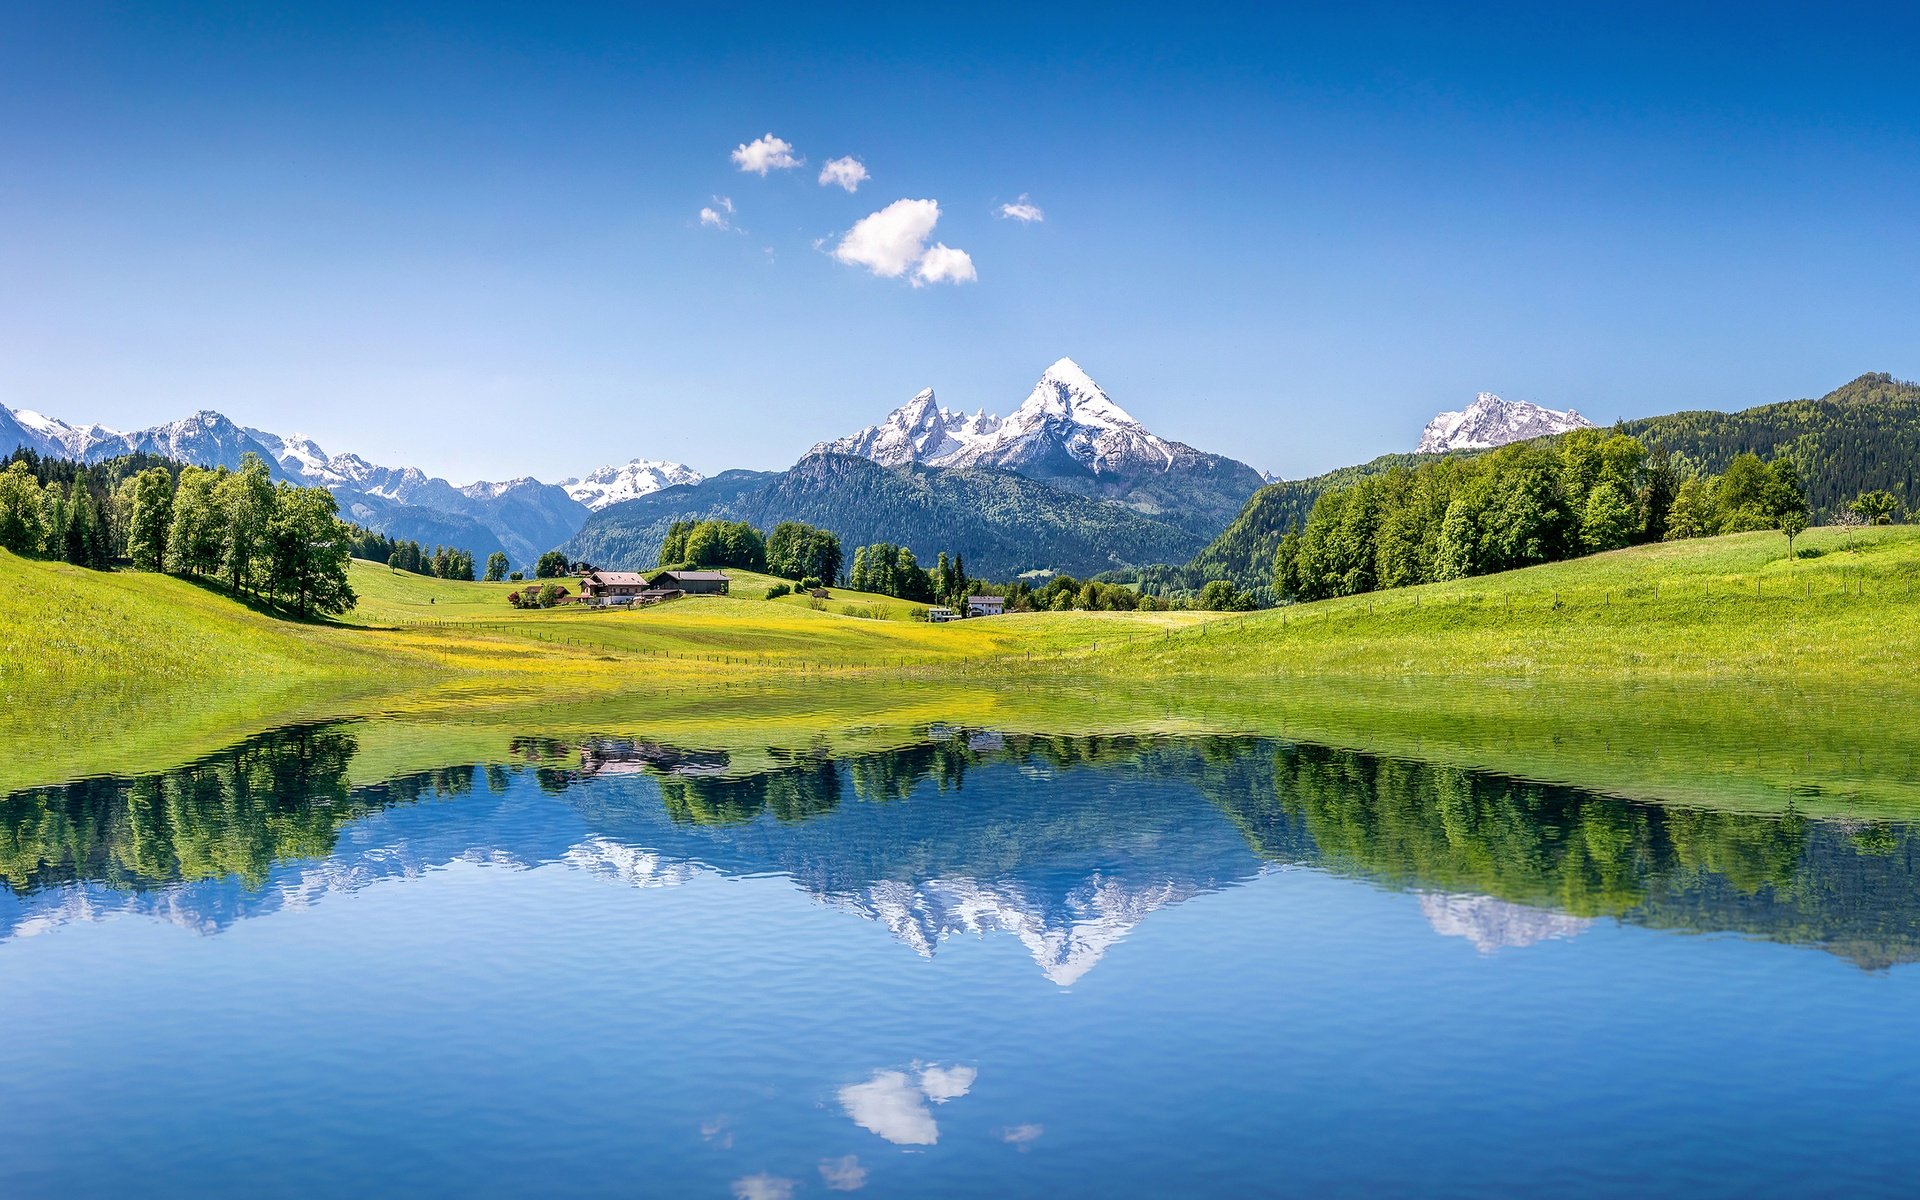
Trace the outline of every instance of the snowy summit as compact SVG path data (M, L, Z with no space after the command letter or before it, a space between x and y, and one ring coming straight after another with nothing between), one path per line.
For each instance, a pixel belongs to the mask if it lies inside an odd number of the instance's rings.
M561 480L558 485L575 500L595 512L614 504L648 495L668 487L700 483L705 478L702 474L678 463L659 460L635 459L623 465L603 466L581 478Z
M1417 449L1421 454L1471 449L1485 449L1557 434L1580 428L1592 428L1593 424L1574 410L1556 411L1525 401L1508 401L1491 392L1481 392L1466 410L1440 413L1426 426Z

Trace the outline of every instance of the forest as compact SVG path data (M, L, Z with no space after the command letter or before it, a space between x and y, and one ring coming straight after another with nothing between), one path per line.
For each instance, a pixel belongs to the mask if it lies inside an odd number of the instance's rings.
M1715 476L1627 435L1587 429L1546 441L1512 444L1480 456L1438 458L1414 467L1399 467L1321 493L1302 528L1283 535L1274 558L1272 589L1284 599L1313 600L1504 571L1662 539L1776 528L1794 537L1807 526L1806 493L1792 459L1781 457L1768 464L1749 453L1734 458L1724 475Z
M357 600L346 576L354 530L339 518L335 499L326 489L273 482L264 461L249 453L238 471L209 470L136 456L90 466L17 455L0 477L0 547L24 556L50 558L101 571L123 561L137 570L216 580L236 594L259 599L303 617L348 611Z

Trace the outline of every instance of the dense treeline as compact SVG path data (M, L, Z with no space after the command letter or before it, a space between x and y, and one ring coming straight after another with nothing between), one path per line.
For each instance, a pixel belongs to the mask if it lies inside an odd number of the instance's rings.
M350 526L351 557L384 564L395 570L453 580L471 581L475 578L473 555L468 551L437 545L429 551L413 540L397 540L357 526ZM496 551L489 557L488 581L497 581L505 576L507 561L505 554Z
M767 571L787 579L830 584L840 579L843 555L840 539L830 531L796 521L785 521L776 526L766 540Z
M1818 400L1798 400L1729 413L1701 411L1683 412L1624 423L1622 431L1698 465L1706 472L1725 472L1740 454L1756 454L1765 459L1790 458L1807 485L1809 501L1816 520L1823 523L1841 515L1849 500L1864 492L1889 491L1906 512L1920 507L1915 467L1920 467L1920 384L1897 380L1885 373L1863 375Z
M1402 466L1321 493L1301 530L1284 535L1275 553L1273 588L1282 597L1310 600L1503 571L1670 537L1692 537L1739 530L1781 528L1791 537L1805 527L1807 504L1797 471L1789 458L1765 464L1752 454L1737 457L1723 476L1711 476L1623 434L1581 429L1553 440L1509 445L1484 455L1440 458L1412 468Z
M855 550L847 584L855 590L962 609L968 595L986 594L986 587L969 578L963 557L940 551L931 570L921 567L912 549L881 541Z
M732 567L743 570L762 571L767 570L767 544L761 532L745 521L710 519L675 521L668 529L659 553L658 566L665 567L685 564L708 567Z
M16 458L0 476L0 546L20 554L55 558L96 570L125 559L134 569L216 579L235 592L289 607L299 615L343 612L356 602L345 572L352 548L352 529L338 518L336 501L326 490L273 482L261 458L249 453L238 471L160 464L133 471L130 465L52 468Z

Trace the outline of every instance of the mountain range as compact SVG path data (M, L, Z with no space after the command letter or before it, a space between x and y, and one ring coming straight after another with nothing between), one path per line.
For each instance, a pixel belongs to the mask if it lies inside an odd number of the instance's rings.
M346 518L392 537L459 546L481 558L500 549L522 570L555 546L603 566L650 566L668 523L684 516L728 516L768 525L794 518L832 529L851 545L882 540L903 543L929 557L941 549L959 552L978 570L1003 575L1038 568L1084 573L1188 557L1224 526L1265 480L1253 467L1156 436L1115 403L1072 359L1049 366L1025 401L1005 418L943 410L929 388L868 430L818 445L787 472L724 472L711 479L679 463L640 458L551 484L530 478L457 486L412 467L386 467L351 453L330 454L311 438L242 427L211 410L133 434L0 407L0 455L22 446L44 455L95 462L139 451L205 467L237 467L249 451L266 459L275 478L332 490Z

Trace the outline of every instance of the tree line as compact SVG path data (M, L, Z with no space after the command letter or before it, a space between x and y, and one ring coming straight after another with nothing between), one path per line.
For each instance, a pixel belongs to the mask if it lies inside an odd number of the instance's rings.
M0 546L17 554L57 559L101 571L122 560L134 569L217 580L233 592L287 607L300 616L345 612L357 601L346 575L354 530L339 518L335 499L327 490L274 482L259 456L248 453L238 471L132 460L88 466L17 456L0 475Z
M1512 444L1483 455L1436 459L1414 467L1399 466L1320 493L1303 525L1282 536L1273 560L1273 589L1283 599L1311 600L1492 573L1641 543L1753 529L1782 529L1791 538L1807 525L1807 496L1793 461L1783 456L1767 464L1751 453L1734 457L1723 475L1708 475L1697 463L1618 432L1578 430L1551 441Z
M351 557L387 565L392 569L449 580L471 581L475 579L474 559L471 552L452 547L436 545L430 550L423 548L417 541L393 539L384 534L352 525ZM491 583L506 578L508 559L504 553L496 551L489 557L486 578Z

